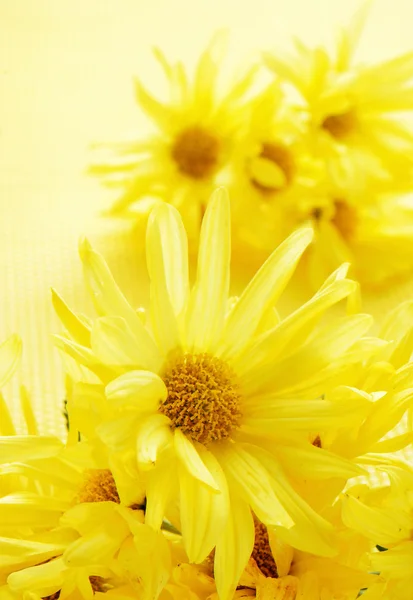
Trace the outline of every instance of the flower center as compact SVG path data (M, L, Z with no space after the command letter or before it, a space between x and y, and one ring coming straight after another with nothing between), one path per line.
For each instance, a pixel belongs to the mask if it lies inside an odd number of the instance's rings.
M120 500L115 481L111 472L109 469L89 469L85 471L85 479L77 498L77 502L81 503L88 502L98 502L111 501L119 504Z
M228 438L234 428L239 426L241 415L239 407L239 395L233 372L225 362L206 353L200 354L186 354L173 362L166 370L163 379L168 390L168 396L164 403L160 406L159 411L171 420L173 429L178 428L194 441L204 444Z
M113 589L113 586L105 579L99 576L90 576L89 579L91 585L93 590L93 592L98 592L105 593L111 589Z
M99 576L90 576L89 579L93 592L98 592L105 593L114 587L103 578ZM42 600L59 600L61 591L59 590L53 594L42 598Z
M195 179L201 179L209 177L214 171L217 166L219 150L219 142L217 138L201 127L193 126L180 133L175 140L171 151L172 157L177 164L180 172Z
M289 149L280 144L272 143L263 143L260 154L256 158L252 160L249 166L251 182L258 190L264 194L271 194L287 187L291 182L294 176L295 168L293 157Z
M317 435L312 442L312 445L319 448L322 448L322 442L320 436L321 435Z
M357 118L355 110L351 109L343 113L328 116L322 121L321 127L326 131L334 138L340 141L345 141L347 137L357 129Z
M354 235L356 227L357 221L357 214L355 208L350 205L346 202L342 200L336 200L334 203L335 213L331 221L340 232L342 236L345 240L350 240Z
M267 577L278 578L278 573L277 566L273 557L269 541L267 527L254 517L255 527L255 537L254 548L251 556L254 559L262 573Z

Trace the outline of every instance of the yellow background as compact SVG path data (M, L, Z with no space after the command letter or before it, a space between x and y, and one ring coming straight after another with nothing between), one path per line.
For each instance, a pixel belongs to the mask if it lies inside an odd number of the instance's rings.
M51 310L49 288L55 286L71 306L87 312L90 308L84 293L77 251L77 239L85 234L104 252L120 284L128 285L127 294L136 305L146 302L145 272L140 232L131 233L125 225L108 221L98 214L110 204L111 196L83 173L89 159L88 146L91 141L121 137L130 130L138 131L143 124L133 101L132 74L139 74L147 82L157 84L150 52L150 45L160 45L171 55L193 62L215 28L229 25L232 33L232 57L249 56L256 46L268 48L287 40L292 31L312 41L323 41L332 35L334 25L346 19L358 3L350 0L49 0L0 0L0 340L17 331L24 340L24 356L21 368L5 391L11 399L15 396L18 385L23 382L29 387L37 414L41 416L41 432L52 431L63 433L64 427L60 414L64 390L60 357L53 347L50 333L59 331L59 325ZM412 0L376 0L360 49L360 57L379 59L411 48ZM381 318L389 306L413 294L412 281L392 288L390 296L366 296L365 307Z

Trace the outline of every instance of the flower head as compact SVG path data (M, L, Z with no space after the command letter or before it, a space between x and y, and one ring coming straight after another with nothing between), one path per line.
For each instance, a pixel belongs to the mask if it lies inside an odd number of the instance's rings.
M179 214L171 205L160 204L151 213L147 233L147 259L151 285L151 302L148 320L131 307L113 280L103 259L85 241L80 247L86 278L100 316L92 324L71 312L61 301L54 303L69 335L56 337L57 345L101 380L93 387L103 401L94 433L114 454L127 451L135 455L140 468L147 472L146 523L158 530L168 509L175 515L170 519L182 533L189 560L201 563L215 546L215 576L221 598L230 598L255 544L252 512L284 542L303 551L328 557L336 552L333 525L318 512L341 490L348 478L362 473L355 461L326 450L323 444L313 443L322 430L351 431L354 424L360 422L373 405L359 393L339 384L353 385L364 362L382 348L383 341L362 337L372 323L369 315L353 314L343 316L326 325L317 326L326 309L353 295L358 285L345 278L346 266L336 270L308 303L283 320L273 308L312 237L311 229L298 230L273 253L238 299L229 299L230 224L228 199L222 190L218 190L208 204L201 231L197 276L191 289L188 274L187 240ZM314 509L296 489L299 479L324 481L325 495Z
M413 68L413 52L373 65L353 64L353 57L367 15L370 2L364 2L347 27L339 32L335 51L330 54L323 47L309 48L299 41L295 41L296 56L288 57L279 52L266 53L264 57L265 63L276 75L289 83L301 94L313 133L314 151L325 158L331 180L338 194L350 189L360 192L380 181L382 186L390 183L396 189L411 185L412 163L410 158L413 144L412 132L400 117L401 112L411 111L413 92L412 82Z
M112 214L119 214L140 201L150 197L170 202L179 208L189 233L197 238L202 215L209 197L217 182L217 177L227 163L236 143L235 133L245 118L248 103L246 99L256 70L255 66L245 71L241 78L235 82L225 94L218 91L218 81L226 45L226 33L221 31L217 33L199 59L193 78L189 78L182 63L170 64L159 49L155 49L155 55L169 83L169 99L157 100L147 91L140 81L136 81L136 96L138 104L154 123L157 131L145 139L114 145L114 157L91 167L91 172L103 177L108 184L118 183L125 190L112 209Z

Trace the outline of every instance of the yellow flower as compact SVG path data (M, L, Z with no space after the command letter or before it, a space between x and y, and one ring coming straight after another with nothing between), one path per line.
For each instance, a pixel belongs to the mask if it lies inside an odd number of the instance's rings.
M18 488L0 500L0 522L5 523L0 540L0 583L7 583L11 592L19 594L30 592L49 598L59 593L62 598L89 600L95 593L129 585L141 600L157 597L169 578L170 549L163 535L144 524L145 499L141 480L134 465L126 460L109 459L110 469L105 466L106 460L102 453L93 459L94 450L84 441L62 450L58 455L47 458L27 459L23 462L10 462L0 466L0 476L12 474L28 481L27 490ZM36 440L30 438L27 445L37 452ZM4 443L4 438L0 438L0 448Z
M255 541L251 559L241 576L238 587L232 599L257 598L261 600L319 600L323 598L330 600L354 600L363 587L374 585L378 577L368 574L369 565L368 556L369 543L356 533L347 531L341 526L339 556L332 558L324 558L297 551L281 541L261 523L255 519ZM197 600L218 600L215 581L210 571L210 566L207 560L203 565L192 565L181 563L173 569L171 580L165 588L174 600L185 598L193 598Z
M224 600L230 597L253 548L254 532L251 510L287 543L302 550L327 556L335 553L333 526L313 510L294 489L288 470L297 451L302 458L298 467L308 480L334 478L344 485L347 479L361 472L355 464L312 444L319 430L350 427L366 408L359 395L346 388L333 393L337 384L348 383L359 373L359 363L381 348L382 342L362 336L372 323L368 315L347 315L317 329L318 322L328 308L356 292L357 284L345 278L346 268L337 269L308 303L282 321L273 308L288 282L302 253L311 241L312 230L298 230L275 251L237 300L229 300L230 222L229 201L220 189L209 202L202 225L197 275L191 290L188 277L187 241L179 213L168 204L159 204L152 213L147 229L147 258L151 284L151 304L148 323L131 307L115 283L104 260L85 242L80 248L86 276L99 315L92 326L58 302L58 312L70 336L56 336L58 346L99 377L106 387L105 418L96 431L112 452L128 448L136 452L140 467L148 470L146 523L158 529L169 504L179 501L181 522L175 523L182 534L189 561L202 562L215 546L215 571L219 593Z
M377 493L361 495L359 489L349 489L342 499L343 509L343 519L347 526L367 536L376 544L388 550L372 554L372 565L375 571L379 572L385 584L372 591L372 598L376 597L373 593L384 600L410 600L412 594L413 578L413 499L412 495L413 483L413 471L411 466L390 459L380 467L389 477L390 485Z
M413 87L411 83L413 72L413 52L373 65L353 64L353 56L366 18L369 2L364 2L346 29L340 31L335 50L330 56L323 47L309 48L300 41L295 41L296 55L288 57L281 52L265 53L264 62L277 76L290 83L303 98L313 133L315 153L326 160L329 174L339 196L349 189L361 192L375 184L404 188L411 183L413 137L412 132L398 114L404 111L411 111L413 104Z
M251 102L249 117L245 119L244 126L238 135L238 141L233 153L232 159L225 174L232 198L237 199L232 205L232 218L237 238L259 248L270 251L308 217L313 205L323 206L326 194L324 162L311 155L307 129L301 112L289 106L278 84L272 84L255 96Z
M137 103L154 123L158 131L144 139L114 145L115 155L92 167L91 172L103 177L105 183L119 185L125 189L112 210L112 214L118 214L138 201L137 206L147 206L148 198L157 198L171 203L180 209L189 233L197 236L203 211L221 170L230 158L235 142L235 134L245 118L247 104L245 97L250 88L256 70L255 66L244 73L223 96L217 91L218 77L225 52L226 33L218 31L200 58L192 80L188 76L182 63L170 64L159 49L155 48L155 55L169 83L169 98L161 101L154 98L138 80L136 84Z
M408 195L376 193L372 192L367 203L361 196L348 193L339 197L331 195L315 201L307 214L315 230L315 240L307 254L306 273L314 286L318 285L333 268L345 261L352 262L351 274L364 285L374 287L388 283L390 279L403 275L412 270L413 262L410 245L413 233L413 208L411 199Z

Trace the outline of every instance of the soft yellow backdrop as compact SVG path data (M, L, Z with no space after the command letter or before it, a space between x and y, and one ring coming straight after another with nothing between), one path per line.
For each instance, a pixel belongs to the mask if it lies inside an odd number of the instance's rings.
M50 287L55 286L75 309L88 311L90 307L84 294L77 252L77 239L85 233L104 252L121 284L128 284L128 295L135 304L146 302L147 293L140 231L131 233L123 223L111 223L98 215L108 205L111 197L83 173L88 161L88 144L92 141L118 137L143 126L133 100L131 77L138 73L156 86L157 78L152 73L151 45L159 44L169 53L193 61L217 26L231 27L233 57L249 55L256 46L267 47L287 39L292 31L311 40L325 40L332 34L333 26L347 18L358 2L351 0L0 0L0 340L17 331L25 341L22 367L6 390L9 398L14 397L21 382L31 389L36 412L42 416L41 431L64 432L61 410L64 388L60 359L52 344L51 333L60 330L50 306ZM376 0L360 50L360 56L378 59L411 48L411 28L413 5L411 0ZM413 282L407 282L394 288L390 297L368 295L364 305L380 319L390 305L413 294Z

